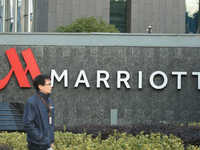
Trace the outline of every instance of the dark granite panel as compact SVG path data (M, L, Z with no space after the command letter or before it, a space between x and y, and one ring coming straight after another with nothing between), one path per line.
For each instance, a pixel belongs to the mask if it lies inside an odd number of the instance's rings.
M86 46L0 46L0 78L3 79L8 73L11 67L5 53L5 50L15 47L23 67L26 68L26 65L20 52L30 47L42 73L50 75L51 69L55 69L59 77L64 70L68 70L68 87L63 87L64 79L59 82L55 81L51 97L53 101L55 110L55 121L56 125L60 125L64 124L69 125L92 124L110 124L110 109L117 109L118 113L118 124L122 125L140 122L159 121L174 122L188 122L199 121L200 104L199 99L199 91L197 88L197 76L192 76L192 72L198 72L200 67L200 48L178 48L140 47L136 47ZM14 73L6 87L0 91L0 102L21 102L25 103L35 92L32 83L32 79L29 73L26 73L32 88L25 89L20 87ZM168 83L166 87L161 90L157 90L151 87L149 80L151 74L156 71L162 71L167 75ZM130 74L130 78L128 82L131 88L128 90L122 82L121 88L117 90L117 71L126 71ZM98 90L97 87L97 70L104 70L108 72L110 76L108 82L110 89L105 88L103 82ZM73 88L80 72L80 70L84 70L91 88L86 88L84 84L79 84L78 88ZM172 71L183 71L187 72L187 76L182 76L181 85L181 89L177 91L177 76L172 75ZM138 71L142 71L142 89L138 89ZM159 75L154 78L155 85L159 85L163 83L163 78Z

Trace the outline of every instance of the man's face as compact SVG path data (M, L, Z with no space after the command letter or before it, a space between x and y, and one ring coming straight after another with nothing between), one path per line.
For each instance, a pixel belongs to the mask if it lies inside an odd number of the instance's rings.
M45 79L45 84L43 85L39 85L39 89L41 89L39 91L45 94L50 94L52 89L51 83L50 79Z

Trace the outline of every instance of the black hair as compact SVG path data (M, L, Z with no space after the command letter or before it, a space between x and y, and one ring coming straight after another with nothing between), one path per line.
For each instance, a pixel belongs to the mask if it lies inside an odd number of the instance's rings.
M51 78L47 75L43 74L36 76L33 81L33 84L36 90L39 91L39 87L37 86L41 85L45 85L45 79L49 79Z

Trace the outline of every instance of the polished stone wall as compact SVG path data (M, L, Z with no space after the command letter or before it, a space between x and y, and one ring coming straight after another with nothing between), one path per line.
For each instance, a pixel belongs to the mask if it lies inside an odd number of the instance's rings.
M24 68L26 67L21 52L27 48L31 48L40 70L44 74L51 75L51 70L54 69L60 77L64 70L68 70L68 87L64 87L64 79L60 82L55 81L51 97L53 101L55 110L55 117L56 125L60 125L64 124L69 125L92 124L110 124L111 116L111 109L117 109L117 125L125 125L138 122L153 121L165 121L170 122L175 121L179 122L200 121L200 106L198 84L198 80L197 76L192 75L192 72L196 72L200 71L200 47L159 47L109 46L32 46L20 46L12 45L10 46L0 46L0 79L3 79L8 73L11 67L7 58L5 51L13 47L15 47L21 62ZM17 79L13 73L11 79L5 88L0 91L0 102L21 102L25 104L29 97L31 97L35 92L29 72L27 76L32 87L28 89L26 88L20 88ZM150 85L149 78L154 71L161 71L165 73L168 79L166 87L160 90L155 89ZM131 88L127 89L123 83L120 88L117 88L117 71L126 71L130 73L130 78L128 82ZM97 89L97 70L104 70L108 72L110 76L108 82L110 89L106 88L102 82L101 87ZM80 84L76 89L74 86L81 69L85 71L91 88L86 88L85 84ZM182 76L181 89L177 89L177 76L171 74L174 71L185 71L188 75ZM161 85L164 79L158 74L154 79L155 85ZM142 70L142 88L138 89L138 72Z

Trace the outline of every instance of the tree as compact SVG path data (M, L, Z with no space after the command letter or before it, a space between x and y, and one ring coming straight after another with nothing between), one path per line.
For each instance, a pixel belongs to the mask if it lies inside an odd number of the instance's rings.
M115 27L115 25L110 25L107 23L106 23L104 19L100 18L98 22L96 17L87 17L89 18L82 17L83 18L76 19L73 21L71 21L71 24L67 26L58 26L54 32L81 32L85 33L96 32L100 32L115 33L119 33L119 32Z

